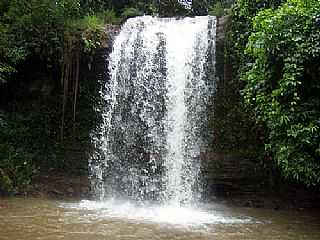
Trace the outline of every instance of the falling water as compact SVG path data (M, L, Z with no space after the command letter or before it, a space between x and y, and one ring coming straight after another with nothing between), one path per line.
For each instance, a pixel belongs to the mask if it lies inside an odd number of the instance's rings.
M193 204L199 200L202 191L201 176L201 154L205 151L209 136L207 132L209 100L214 88L215 64L215 48L216 18L211 16L177 19L145 16L130 19L124 24L114 43L113 50L108 59L109 65L108 69L110 78L104 82L101 91L103 106L98 109L102 115L102 123L93 135L93 139L96 149L90 160L90 165L92 185L96 195L101 199L113 198L134 200L139 202L148 201L155 201L170 205Z

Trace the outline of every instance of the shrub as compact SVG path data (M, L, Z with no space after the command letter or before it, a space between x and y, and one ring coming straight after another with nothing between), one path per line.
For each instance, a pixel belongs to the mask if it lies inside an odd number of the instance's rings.
M121 16L124 20L130 18L138 16L140 16L144 15L144 13L138 9L130 7L131 8L125 8L122 14L121 15Z
M16 149L6 144L0 144L0 160L1 158L0 167L0 174L1 172L0 181L0 185L3 190L9 194L20 193L26 193L30 186L31 182L33 178L37 172L35 165L33 163L31 154L27 153L21 149Z
M216 16L221 17L219 16L224 16L225 14L225 10L223 4L220 2L218 2L210 6L209 11L209 15Z
M284 176L309 185L320 183L320 98L319 93L320 85L319 81L320 73L320 34L319 30L320 20L320 2L316 0L290 0L276 9L267 9L259 12L253 20L253 30L250 36L246 51L248 58L253 60L247 64L246 71L243 71L243 78L247 83L243 93L247 104L254 111L257 121L265 124L269 130L269 142L265 148L271 153Z

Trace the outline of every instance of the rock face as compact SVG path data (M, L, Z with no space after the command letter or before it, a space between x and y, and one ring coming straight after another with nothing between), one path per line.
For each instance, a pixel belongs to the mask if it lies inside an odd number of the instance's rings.
M217 83L213 101L213 108L211 130L214 136L210 152L208 152L204 158L203 173L207 187L207 195L219 198L244 196L258 193L264 184L263 180L266 176L257 160L255 151L258 152L258 147L250 149L249 145L255 140L256 134L246 130L247 126L247 120L239 110L238 111L240 99L238 84L232 77L232 68L230 65L230 58L226 56L227 38L227 28L230 21L229 17L218 17L216 43L216 65ZM259 146L259 141L254 143Z
M50 175L43 175L36 178L34 186L30 194L36 197L41 197L64 198L88 198L90 191L88 178L85 176L80 177L78 176L68 176L60 174L54 174Z

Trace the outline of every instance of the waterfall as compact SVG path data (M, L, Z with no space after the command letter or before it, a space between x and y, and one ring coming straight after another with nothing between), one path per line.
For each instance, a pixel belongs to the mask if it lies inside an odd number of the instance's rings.
M139 202L148 200L171 204L191 204L198 201L202 192L201 169L201 155L205 152L210 136L207 130L210 101L215 85L215 50L216 18L209 16L179 19L144 16L130 19L124 24L119 34L114 41L113 50L108 59L108 70L110 79L106 79L100 92L103 105L96 110L101 113L102 122L92 134L92 138L96 149L89 160L89 167L92 186L96 196L102 200L108 198L131 199Z

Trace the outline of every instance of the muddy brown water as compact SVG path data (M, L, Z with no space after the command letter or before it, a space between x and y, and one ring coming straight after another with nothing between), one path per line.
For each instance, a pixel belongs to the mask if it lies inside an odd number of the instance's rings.
M107 203L102 206L94 202L87 201L69 202L29 198L25 199L19 198L12 199L0 199L0 240L56 240L60 239L69 240L127 240L131 239L148 240L152 239L167 240L199 240L203 239L224 240L314 240L320 240L320 212L296 211L278 211L262 209L235 208L212 204L205 206L206 210L202 215L195 212L182 216L183 212L178 216L174 215L175 211L169 209L167 213L161 208L156 210L139 208L135 208L131 211L132 206L119 204L117 210L108 210L108 206L114 207L114 203ZM166 217L171 218L172 222L166 221ZM197 224L207 217L202 224ZM150 214L149 218L142 216ZM151 216L158 213L157 217Z

